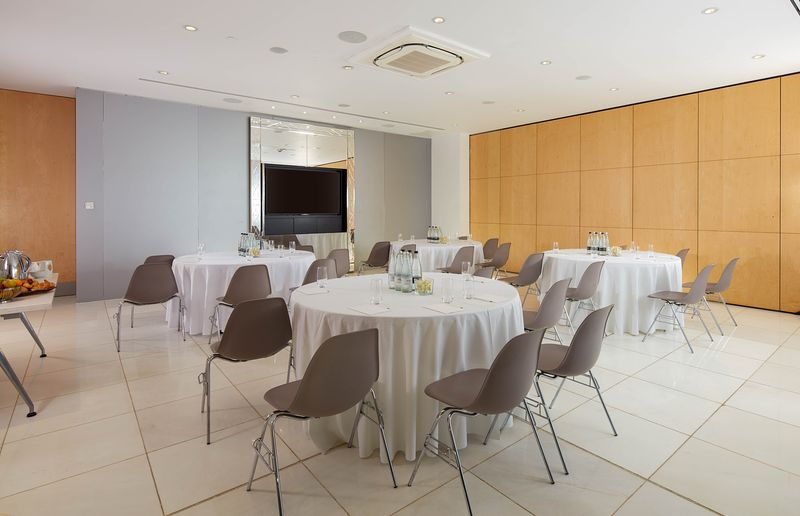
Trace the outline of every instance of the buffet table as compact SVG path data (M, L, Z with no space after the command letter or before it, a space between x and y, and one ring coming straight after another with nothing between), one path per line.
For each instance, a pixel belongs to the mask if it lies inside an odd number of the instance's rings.
M483 243L472 240L453 240L445 244L439 243L431 243L424 239L411 240L395 241L391 242L392 250L392 255L398 252L404 245L415 244L417 249L423 272L434 272L440 268L448 267L452 261L459 249L466 246L470 246L474 248L473 265L484 262L483 251Z
M189 334L209 334L211 330L211 323L209 319L217 303L217 298L224 295L236 269L245 265L264 264L268 268L272 292L271 297L281 297L288 302L291 288L301 285L307 271L315 259L314 253L302 251L264 251L260 257L250 259L240 256L235 252L225 252L207 253L201 258L196 255L181 256L175 259L172 266L178 288L186 308L186 329ZM168 302L167 319L170 327L177 327L178 319L178 300ZM229 314L229 310L220 310L220 324L223 329Z
M576 287L583 273L590 264L599 260L605 261L597 290L592 299L598 308L611 304L615 305L607 324L607 332L619 334L625 332L636 335L647 330L662 303L647 297L651 294L663 290L682 291L682 267L680 259L676 256L656 252L654 258L648 258L646 253L623 252L622 256L589 256L584 249L569 249L557 251L549 251L545 253L539 286L544 294L554 282L567 278L572 278L570 286ZM587 314L585 310L573 311L575 315L570 314L576 328ZM670 325L658 322L654 329L673 330Z
M298 378L302 376L316 349L327 339L338 334L373 328L379 329L380 375L375 390L385 418L387 440L393 453L403 451L407 460L413 460L439 408L438 403L424 394L425 387L431 382L470 368L488 368L501 348L513 337L523 332L522 309L518 293L512 286L493 280L476 279L475 297L488 296L491 300L463 299L463 280L460 275L430 273L423 276L434 281L433 295L426 296L383 290L382 313L367 315L356 310L370 309L370 282L378 278L386 285L387 275L347 277L329 281L322 294L316 283L301 287L292 295L292 319ZM310 437L322 451L348 439L356 412L355 408L344 414L309 422ZM491 421L488 417L454 418L456 436L460 447L466 446L466 432L484 435ZM377 426L364 424L358 430L359 454L365 458L380 446ZM430 309L442 305L441 290L445 275L453 281L455 298L450 306L459 307L457 313L445 314ZM446 432L446 425L440 425L440 431Z

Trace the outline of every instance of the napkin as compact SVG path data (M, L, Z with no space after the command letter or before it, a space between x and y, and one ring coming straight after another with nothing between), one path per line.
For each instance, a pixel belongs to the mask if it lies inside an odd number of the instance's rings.
M314 295L330 293L327 288L320 288L315 285L310 286L312 287L301 288L296 291L309 295Z
M441 313L446 314L450 314L458 312L462 310L462 307L456 305L441 303L437 303L439 304L427 305L426 304L425 308Z
M364 304L350 307L350 309L363 314L368 315L376 315L388 311L389 307L385 305Z
M493 303L500 302L505 300L505 298L501 296L491 294L487 294L477 294L473 295L473 299Z

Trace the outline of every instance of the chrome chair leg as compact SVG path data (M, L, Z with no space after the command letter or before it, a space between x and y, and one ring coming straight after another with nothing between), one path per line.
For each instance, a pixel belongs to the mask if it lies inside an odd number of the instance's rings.
M537 374L534 378L534 384L543 409L547 420L558 452L560 457L565 474L569 474L561 448L555 431L554 426L541 390L538 380L539 376Z
M590 378L597 393L599 399L606 414L608 420L611 426L614 436L619 436L616 430L612 420L601 393L599 385L596 379L590 370L588 374Z
M668 304L673 314L674 319L677 323L689 348L691 353L694 353L693 349L687 335L686 334L682 323L679 318L674 306L672 303L665 303Z
M391 475L393 487L398 488L396 478L393 466L393 456L389 449L385 434L385 426L382 412L379 407L376 395L373 388L370 391L377 418L378 425L381 438Z
M534 419L526 400L523 397L523 404L531 426L534 435L536 439L539 450L547 470L548 476L551 484L555 484L554 479L542 445Z
M651 334L656 323L664 308L667 304L666 302L663 302L662 306L660 307L655 316L653 320L644 335L642 342L645 342L646 338Z
M251 491L252 485L260 454L260 443L262 443L267 430L275 414L271 414L271 415L267 417L262 428L262 432L260 436L253 441L253 446L256 450L255 456L253 462L251 472L246 489L247 491Z
M719 332L721 336L724 336L724 333L715 315L709 305L707 300L705 296L703 296L702 300L704 304L706 309L710 314L713 321L717 327Z
M295 376L297 379L297 374L295 362L294 351L294 344L290 340L289 347L289 356L287 370L287 378L286 383L289 383L290 379L290 374L293 368L295 372Z
M482 444L487 445L489 437L493 430L496 424L499 417L499 414L495 414L493 418L489 428L486 434Z
M452 425L452 418L455 414L455 412L449 412L447 419L448 429L452 445L452 449L454 453L457 467L468 511L471 516L473 514L467 488L460 456L456 443Z
M357 413L354 421L349 439L347 445L348 448L352 448L355 436L361 417L363 413L363 407L364 401L362 400L358 405Z
M449 409L447 408L443 408L434 420L432 424L431 428L429 432L426 436L422 447L419 455L416 460L414 468L407 484L410 488L412 485L419 468L426 450L427 448L427 444L436 429L441 418Z
M562 377L561 383L560 383L554 396L549 405L549 408L552 409L556 400L560 393L565 383L566 379L566 377Z
M134 326L134 313L135 305L131 305L131 316L130 327L133 328Z
M211 346L215 327L217 323L216 320L216 308L215 306L214 312L209 316L209 320L211 324L209 335L208 346Z
M717 295L720 299L728 314L735 326L738 326L738 324L731 312L726 301L721 293L717 293Z
M211 380L210 378L212 361L216 358L216 355L212 355L207 359L205 371L203 374L203 379L206 403L205 407L206 411L207 441L207 445L210 445L211 421L211 404L210 400Z
M710 340L713 342L714 340L708 327L706 324L704 319L700 311L697 307L697 305L693 305L693 312L697 315L703 326Z
M116 323L117 328L116 335L116 344L117 352L120 353L120 336L121 314L122 308L124 301L118 305L116 316Z
M575 330L570 316L565 304L563 311L566 318L567 322L572 334L574 334Z

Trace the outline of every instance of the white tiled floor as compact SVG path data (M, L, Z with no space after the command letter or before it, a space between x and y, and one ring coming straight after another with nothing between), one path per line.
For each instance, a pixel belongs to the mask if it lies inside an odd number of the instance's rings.
M468 472L466 476L476 514L703 514L712 511L733 514L775 514L796 512L800 498L800 317L732 306L740 325L736 328L719 305L713 306L727 336L709 341L698 321L686 321L696 354L690 354L679 332L655 335L642 344L640 336L608 336L595 373L620 436L614 437L594 391L568 381L552 412L571 474L562 473L550 434L540 433L557 482L550 486L529 427L517 423L484 447L474 435L463 455ZM124 314L122 353L115 352L112 334L113 301L78 304L69 298L58 298L52 312L30 315L49 351L42 360L18 321L0 321L0 344L34 399L39 415L30 419L10 383L0 376L0 514L113 514L152 515L277 514L273 480L260 465L252 493L243 489L253 457L251 443L270 408L262 399L263 391L285 380L286 354L247 364L218 363L213 366L212 446L206 446L197 377L208 355L207 336L183 340L165 326L162 306L139 309L133 330ZM365 460L343 446L321 454L305 434L302 423L286 422L280 426L280 455L287 514L461 514L466 512L456 471L439 461L426 458L413 488L404 486L413 465L395 456L399 488L390 488L388 470L374 456ZM556 383L543 379L545 396L553 396Z

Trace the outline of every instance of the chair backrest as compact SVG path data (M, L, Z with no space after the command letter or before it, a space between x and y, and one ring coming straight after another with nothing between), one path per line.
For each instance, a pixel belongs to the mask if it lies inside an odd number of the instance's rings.
M527 324L526 329L530 330L545 329L550 328L556 325L561 317L566 299L566 295L567 289L571 280L568 278L555 282L545 294L540 304L535 321Z
M408 251L412 253L416 251L418 249L417 248L416 244L406 244L402 246L400 250L403 251Z
M491 279L495 270L493 266L488 266L484 267L480 267L472 274L477 277L488 278Z
M302 251L306 251L312 253L314 253L314 249L313 245L296 245L296 250Z
M316 259L310 266L305 276L302 284L304 285L316 282L317 280L317 269L323 267L327 268L328 272L328 279L333 279L337 277L336 263L333 259L327 258L322 259Z
M291 403L288 410L293 413L310 417L325 417L342 413L363 400L379 376L379 337L377 328L334 336L326 340L314 353L298 387L295 397Z
M499 242L499 238L489 238L485 243L483 247L483 254L485 260L491 260L493 257L498 247Z
M155 304L165 302L179 293L171 266L166 263L151 263L137 266L130 280L124 299L137 304Z
M680 258L682 266L684 265L686 257L688 254L690 250L689 248L685 248L680 250L676 253L676 256Z
M464 246L459 249L450 264L446 269L446 272L460 274L462 270L462 262L468 262L472 265L474 265L474 255L475 251L473 246Z
M348 249L332 249L327 258L334 260L336 267L336 277L343 277L350 271L350 258Z
M707 285L710 274L715 264L705 266L697 276L690 289L681 302L688 305L697 303L702 299L706 292Z
M535 283L540 278L542 270L544 254L542 253L536 253L528 256L520 269L516 282L517 286L529 286Z
M547 371L548 373L557 374L561 376L577 376L585 374L594 367L600 354L608 318L614 305L609 305L591 312L582 322L576 331L562 362L555 368Z
M512 338L500 351L492 363L476 398L468 407L462 407L468 410L485 414L495 414L507 412L518 406L531 387L538 364L538 360L541 344L545 331L544 329L531 332L527 332Z
M467 235L461 235L463 236L458 236L458 240L468 240L469 238L469 236Z
M391 246L390 241L381 241L374 244L365 263L371 267L382 267L387 265L389 261Z
M173 262L175 258L173 255L153 255L147 257L144 262L145 264L158 263L166 263L172 267Z
M727 263L718 281L710 288L706 291L713 293L718 293L726 291L730 286L732 280L734 269L739 259L738 256Z
M241 266L234 272L223 299L227 303L235 306L245 301L267 298L271 293L271 284L268 271L267 266L263 264Z
M494 254L491 260L492 264L495 268L500 269L504 267L508 261L510 253L511 242L507 242L500 245Z
M298 240L297 236L293 234L288 234L290 235L283 235L282 242L288 249L290 242L294 242L295 244L295 248L300 245L302 245L300 241Z
M605 262L603 261L596 261L589 265L583 274L571 298L575 300L583 300L591 298L596 292L603 266Z
M286 303L281 297L243 301L235 306L225 326L225 330L216 353L228 359L244 361L268 357L273 355L288 346L292 338L292 330Z

